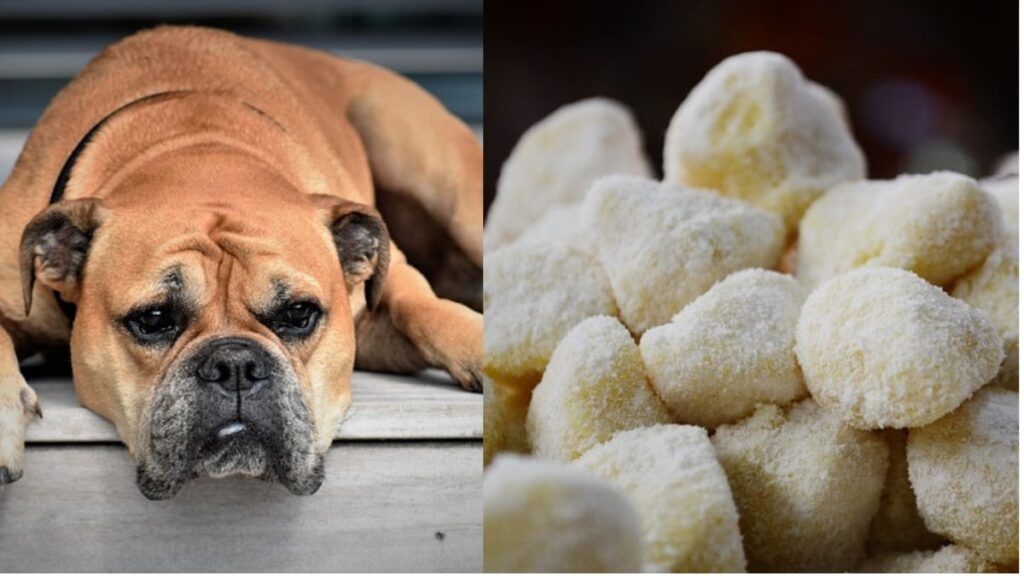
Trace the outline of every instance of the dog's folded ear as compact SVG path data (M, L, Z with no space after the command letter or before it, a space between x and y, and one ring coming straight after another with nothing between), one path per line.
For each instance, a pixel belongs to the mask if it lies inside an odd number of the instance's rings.
M379 302L388 270L390 257L390 238L386 225L378 212L370 206L325 195L313 195L312 202L327 212L327 224L332 234L350 293L360 282L365 282L365 295L368 308L373 312Z
M31 311L33 289L36 281L60 293L65 300L76 301L87 254L93 235L106 215L99 200L90 198L63 201L50 206L31 220L22 234L19 257L22 288L26 317Z

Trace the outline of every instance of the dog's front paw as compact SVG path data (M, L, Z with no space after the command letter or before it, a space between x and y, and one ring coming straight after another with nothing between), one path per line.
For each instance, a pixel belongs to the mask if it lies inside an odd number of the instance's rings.
M33 389L27 385L19 373L12 377L0 379L0 486L14 482L21 478L23 471L25 428L36 417L42 417L42 412L36 395Z
M443 324L444 329L437 331L435 343L439 351L438 355L441 359L440 365L445 368L463 389L474 392L482 392L483 372L483 316L460 305L451 304L457 308L457 313L449 314Z

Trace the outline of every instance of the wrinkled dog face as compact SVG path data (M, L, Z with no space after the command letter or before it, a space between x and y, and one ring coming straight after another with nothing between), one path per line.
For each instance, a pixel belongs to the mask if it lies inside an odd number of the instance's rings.
M70 341L76 389L84 405L112 421L138 465L138 485L147 498L171 498L192 478L241 474L280 482L295 494L312 494L324 478L322 454L330 445L334 430L350 404L349 382L355 355L353 305L376 304L387 268L388 237L382 222L371 208L331 198L267 192L272 186L230 188L230 182L253 181L252 167L236 179L222 167L216 203L201 188L204 181L176 182L179 193L167 196L166 205L117 200L70 200L53 206L29 224L22 241L22 268L29 297L34 280L79 306Z

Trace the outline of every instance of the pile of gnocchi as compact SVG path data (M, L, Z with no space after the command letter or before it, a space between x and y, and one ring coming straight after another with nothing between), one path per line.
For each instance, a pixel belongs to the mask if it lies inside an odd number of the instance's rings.
M597 98L567 105L526 131L503 167L485 234L485 394L484 567L489 572L796 572L1015 572L1018 566L1018 170L979 181L950 171L868 181L865 159L851 133L843 101L780 54L760 52L732 56L710 71L681 104L665 134L663 180L654 180L632 114L619 103Z

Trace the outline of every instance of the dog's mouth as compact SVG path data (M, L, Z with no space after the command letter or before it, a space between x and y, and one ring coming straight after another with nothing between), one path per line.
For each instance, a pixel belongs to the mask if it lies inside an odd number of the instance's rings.
M244 420L232 420L224 423L205 435L191 434L182 449L174 449L171 443L153 440L148 454L140 462L137 473L137 483L143 495L152 500L168 499L178 494L188 481L199 478L221 478L233 476L245 476L282 484L295 495L308 495L317 492L324 478L323 457L313 451L311 442L284 439L281 434L267 431L264 425ZM294 424L292 428L307 428Z
M235 419L218 426L200 443L192 477L206 477L219 478L236 475L243 475L281 483L297 494L310 494L316 491L323 479L322 458L317 457L309 469L296 471L292 466L297 462L290 462L288 457L279 452L285 449L282 441L266 433L258 423Z
M195 376L194 362L186 362L160 385L152 403L137 457L138 465L137 482L142 493L149 499L159 500L174 497L189 480L202 477L220 478L240 475L280 483L296 495L316 493L324 478L323 457L315 451L314 425L294 374L280 362L269 363L266 377L260 385L258 394L252 391L257 387L231 389L226 393L222 382L213 392L209 382Z
M215 429L199 446L198 456L194 471L196 477L206 476L217 478L238 474L256 477L265 477L271 457L268 453L267 443L261 439L256 427L251 423L240 420L232 420Z

